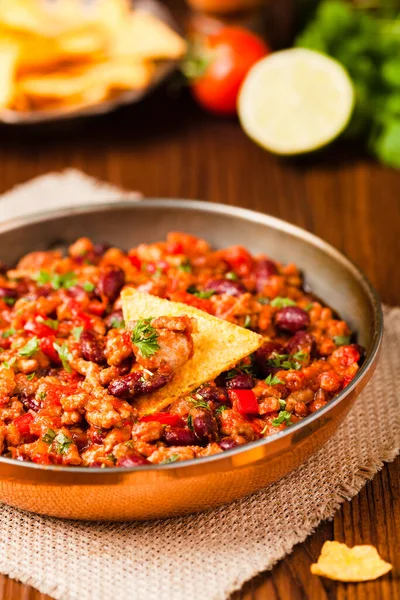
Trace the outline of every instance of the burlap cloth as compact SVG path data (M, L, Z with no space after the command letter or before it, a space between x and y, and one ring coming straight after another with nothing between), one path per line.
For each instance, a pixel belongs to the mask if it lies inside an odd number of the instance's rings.
M382 466L384 461L393 461L400 447L400 426L396 417L399 405L400 365L400 309L386 309L383 352L375 375L336 434L317 455L283 480L252 496L212 511L187 517L144 523L92 523L64 521L36 516L0 504L0 571L60 600L218 600L222 600L259 572L269 569L309 535L322 520L331 517L343 501L355 495ZM38 209L45 189L53 205L72 197L84 200L118 197L120 192L107 188L96 189L95 182L71 171L63 177L51 176L18 189L5 200L9 206L21 206L21 197ZM3 218L8 209L1 200L0 213Z

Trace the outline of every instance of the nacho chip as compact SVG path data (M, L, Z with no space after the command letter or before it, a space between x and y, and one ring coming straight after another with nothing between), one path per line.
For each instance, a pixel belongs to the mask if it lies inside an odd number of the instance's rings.
M198 332L193 334L194 348L194 355L178 372L173 380L163 388L139 400L136 405L140 415L151 412L162 410L177 398L191 392L202 384L217 377L220 373L233 367L242 359L248 356L262 345L263 337L251 331L210 315L189 305L174 302L136 291L131 288L125 288L121 294L124 318L127 323L143 318L166 316L181 316L186 315L197 320Z
M19 48L14 44L5 40L0 43L0 108L6 107L9 105L14 93L14 81L17 62L18 58Z
M115 40L111 50L111 55L115 57L126 57L148 59L177 59L182 57L186 50L186 43L180 36L163 22L159 20L147 13L139 11L135 11L128 18Z
M387 573L392 569L392 565L381 559L375 547L371 545L360 545L350 548L345 544L334 541L326 541L323 546L317 563L311 564L311 573L329 578L333 580L347 582L357 582L374 580Z

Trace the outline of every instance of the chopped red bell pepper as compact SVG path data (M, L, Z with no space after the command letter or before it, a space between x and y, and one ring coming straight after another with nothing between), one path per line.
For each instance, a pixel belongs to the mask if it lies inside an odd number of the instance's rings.
M128 257L132 265L140 271L141 269L142 263L140 259L135 255L129 255Z
M162 424L167 425L173 426L173 427L182 425L182 418L178 415L171 414L167 413L154 413L147 415L143 416L140 420L142 422L149 422L156 421Z
M40 343L40 348L43 353L49 358L52 363L56 365L60 365L61 363L59 356L57 352L54 347L54 342L57 341L53 331L53 335L41 338Z
M69 300L68 306L74 319L78 321L85 329L91 329L93 325L93 321L91 316L83 312L80 305L74 300Z
M242 276L248 276L253 266L253 259L250 253L244 248L240 246L233 246L223 251L223 257L233 270L238 274Z
M40 338L44 338L53 335L55 330L39 320L40 315L33 318L29 318L26 322L24 326L25 330Z
M227 392L232 403L235 407L238 412L243 415L252 414L259 414L259 408L256 396L252 390L245 390L231 389Z
M20 434L25 436L30 434L30 424L34 418L32 414L28 412L16 418L14 422L20 433Z

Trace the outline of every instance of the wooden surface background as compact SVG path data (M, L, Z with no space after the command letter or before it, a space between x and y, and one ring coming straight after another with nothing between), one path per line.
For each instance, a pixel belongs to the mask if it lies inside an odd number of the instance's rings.
M340 144L318 155L295 161L282 161L268 154L247 139L235 120L218 119L204 113L194 105L186 91L177 94L170 86L165 86L139 105L122 109L115 114L79 123L35 129L2 128L0 139L0 193L35 176L69 167L77 168L93 176L127 188L140 190L147 196L194 198L246 207L270 214L296 224L320 236L345 253L363 269L387 304L400 304L399 258L400 254L400 172L385 168L363 155L361 149ZM261 574L233 596L233 600L303 600L400 600L400 459L383 469L352 501L344 503L331 522L322 523L313 534L270 572ZM382 556L394 565L393 572L375 582L360 584L342 584L309 575L309 567L317 558L324 540L341 540L350 545L368 543L376 545ZM48 596L0 575L0 600L49 600Z

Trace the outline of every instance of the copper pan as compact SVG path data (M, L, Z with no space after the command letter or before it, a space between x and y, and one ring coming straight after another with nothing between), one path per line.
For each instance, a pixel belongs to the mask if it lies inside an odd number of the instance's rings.
M293 261L303 270L306 284L317 296L336 309L358 335L358 340L367 350L366 358L357 376L334 400L316 413L274 436L210 457L162 466L106 469L46 466L0 458L0 500L12 506L42 514L75 519L112 520L151 519L202 510L228 502L253 492L286 475L323 446L344 419L352 404L372 375L376 365L382 336L382 316L380 303L370 283L357 267L338 251L318 238L297 227L263 214L227 206L196 201L154 199L131 204L124 203L92 206L44 213L26 219L22 218L0 225L0 258L11 265L21 256L30 251L49 248L70 242L80 236L88 236L97 241L106 241L127 248L142 242L152 242L162 239L169 230L182 230L205 238L217 248L240 243L256 253L263 252L285 263Z

